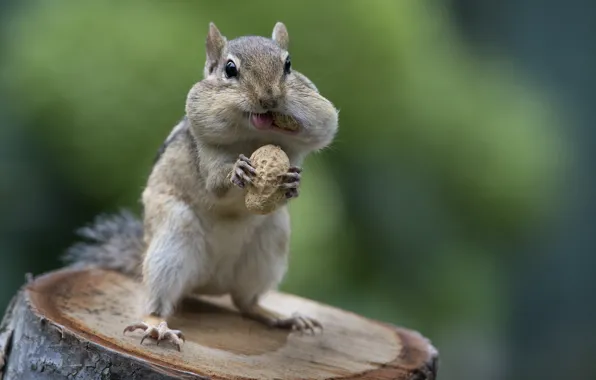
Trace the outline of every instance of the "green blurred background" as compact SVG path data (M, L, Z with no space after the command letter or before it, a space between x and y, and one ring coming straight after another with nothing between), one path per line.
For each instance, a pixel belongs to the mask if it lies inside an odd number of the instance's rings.
M417 330L431 339L441 352L440 378L453 380L595 378L596 288L593 226L596 221L594 164L596 141L594 100L596 46L593 42L596 3L574 0L564 3L551 0L338 1L263 1L241 2L191 1L98 2L0 0L0 305L3 309L28 272L39 274L60 266L59 256L74 239L73 231L101 212L112 212L123 206L140 211L140 194L157 149L184 111L185 97L192 84L201 79L208 22L213 20L227 38L250 34L270 36L275 21L284 21L289 31L293 66L313 80L323 94L340 109L340 131L332 147L307 159L301 196L291 204L293 229L291 266L282 289Z

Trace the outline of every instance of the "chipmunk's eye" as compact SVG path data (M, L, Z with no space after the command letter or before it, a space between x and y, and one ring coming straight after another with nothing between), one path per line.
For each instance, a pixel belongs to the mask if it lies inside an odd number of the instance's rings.
M230 78L235 77L238 75L238 71L236 66L234 62L231 60L229 60L226 64L225 69L225 73L227 78Z
M291 60L289 55L288 55L285 62L284 67L284 72L287 74L289 74L291 70Z

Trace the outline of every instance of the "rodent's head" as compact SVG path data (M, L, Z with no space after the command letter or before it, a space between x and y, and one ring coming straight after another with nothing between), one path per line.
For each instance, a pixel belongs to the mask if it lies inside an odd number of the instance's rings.
M264 113L278 108L286 82L287 77L291 72L291 58L287 50L288 42L288 35L285 26L281 23L276 24L273 33L272 39L258 36L245 36L234 39L228 42L225 37L221 35L215 25L211 23L206 45L206 53L207 57L204 70L204 77L208 79L217 80L227 87L239 89L246 97L242 101L247 112L257 112Z
M286 27L283 23L279 22L274 26L271 38L256 36L243 36L228 41L213 23L210 23L206 44L206 60L204 68L204 79L193 87L188 95L186 111L196 133L218 143L233 142L232 140L257 138L277 142L284 140L296 143L302 142L315 150L327 146L335 134L337 127L337 112L331 103L319 94L317 88L304 76L293 69L290 55L288 51L289 37ZM292 116L301 126L294 130L285 129L275 123L275 113Z

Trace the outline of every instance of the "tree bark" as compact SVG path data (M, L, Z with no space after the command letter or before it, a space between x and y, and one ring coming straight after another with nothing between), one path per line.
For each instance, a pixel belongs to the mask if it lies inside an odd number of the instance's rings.
M180 352L167 342L156 343L148 339L140 346L140 333L122 333L124 326L139 320L138 307L143 296L141 286L133 280L112 271L63 269L43 275L23 286L9 306L0 327L0 378L5 380L22 379L32 380L51 379L160 379L362 379L435 380L438 367L438 353L428 340L416 332L382 323L306 299L278 292L271 292L262 300L265 306L288 315L296 311L318 319L324 326L324 331L311 336L269 327L241 317L234 309L228 297L199 297L186 299L172 318L170 327L182 330L187 338Z

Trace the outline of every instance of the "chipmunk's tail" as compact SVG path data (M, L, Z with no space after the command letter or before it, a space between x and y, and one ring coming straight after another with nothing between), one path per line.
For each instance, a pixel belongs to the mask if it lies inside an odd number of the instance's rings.
M71 267L77 268L97 268L114 270L130 276L138 277L141 273L142 256L145 248L143 237L143 223L127 210L123 210L113 215L99 215L93 223L78 230L78 235L87 241L78 242L69 248L61 259Z

